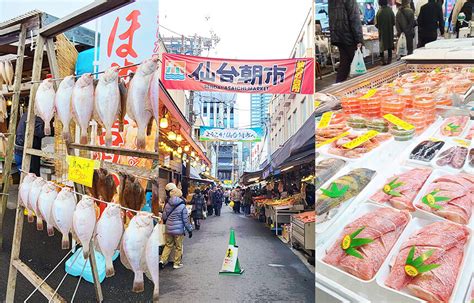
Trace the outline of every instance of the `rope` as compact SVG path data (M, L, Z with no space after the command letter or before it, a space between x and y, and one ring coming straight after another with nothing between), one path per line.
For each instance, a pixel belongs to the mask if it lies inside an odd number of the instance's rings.
M33 291L24 301L25 302L27 302L40 287L53 273L61 264L72 252L75 248L78 245L76 244L63 258L52 270L42 281L41 283L37 285L37 286ZM73 262L74 263L75 259Z
M122 206L119 204L113 202L109 202L98 199L82 193L72 190L70 191L81 196L86 196L97 202L103 203L108 205L111 204L115 205L121 208L121 209L136 213L142 212ZM51 183L53 184L57 187L59 188L63 188L61 186L55 183ZM160 219L159 217L152 215L152 218L154 218L158 220ZM20 170L21 172L26 173L28 173L27 172L21 169Z
M82 269L81 273L79 277L79 279L75 289L72 297L71 302L72 303L74 302L74 299L79 287L82 277L84 271L87 263L87 261L86 259Z
M65 280L66 276L67 278L68 273L66 272L59 284L54 291L52 296L50 300L49 299L48 303L52 302L52 301L60 287ZM71 264L72 265L74 264L80 254L78 253Z

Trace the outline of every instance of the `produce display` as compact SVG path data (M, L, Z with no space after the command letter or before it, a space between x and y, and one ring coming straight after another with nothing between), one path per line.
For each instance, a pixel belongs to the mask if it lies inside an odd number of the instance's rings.
M308 212L304 212L297 214L293 215L293 217L305 223L315 222L316 218L315 216L315 212L313 211L306 211Z
M340 100L344 117L335 123L324 121L330 114L323 113L316 123L323 121L323 128L316 128L317 148L318 153L316 178L318 182L316 205L316 273L327 278L330 290L339 294L341 288L345 288L372 302L406 302L416 298L429 302L469 302L472 290L468 287L474 274L473 258L474 244L472 239L474 202L474 122L469 108L474 108L471 92L474 82L474 69L470 67L435 67L430 71L422 65L415 65L416 73L393 68L392 74L361 76L361 83L353 86L330 87L326 91ZM377 82L383 81L382 75L388 81L372 86L371 77L375 77ZM359 301L349 295L349 301Z
M467 228L462 226L446 222L436 222L424 227L413 234L408 240L403 242L385 284L389 287L398 290L406 288L409 292L416 296L429 302L447 302L451 296L457 279L464 253L464 248L467 242L469 236L469 232ZM415 262L421 257L422 262ZM414 260L414 265L407 260Z

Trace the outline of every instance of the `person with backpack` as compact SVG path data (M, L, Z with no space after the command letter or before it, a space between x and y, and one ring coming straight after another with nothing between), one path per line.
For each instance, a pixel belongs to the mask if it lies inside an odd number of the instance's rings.
M196 230L200 230L200 220L204 219L204 215L203 214L205 210L206 212L206 203L204 197L204 196L199 189L195 189L194 194L192 198L190 203L192 206L191 216L192 216L195 226Z
M398 11L396 15L396 25L397 35L399 39L402 33L405 35L407 45L407 55L411 55L413 52L414 46L415 28L416 24L414 12L410 7L410 0L402 0L401 6Z
M176 269L183 267L182 261L183 247L183 242L186 230L189 234L189 238L192 238L192 226L189 222L187 208L186 210L185 202L182 198L182 193L180 189L176 188L170 191L170 198L164 209L162 215L162 219L166 226L165 239L165 246L162 253L159 266L162 268L168 263L168 259L171 252L174 248L174 263L173 268Z

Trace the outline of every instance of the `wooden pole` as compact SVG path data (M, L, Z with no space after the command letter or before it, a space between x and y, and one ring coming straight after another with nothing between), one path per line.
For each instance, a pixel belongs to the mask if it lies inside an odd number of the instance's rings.
M2 185L3 183L3 194L0 203L0 251L3 247L3 221L5 213L9 190L11 168L13 160L15 137L17 121L18 120L19 102L24 58L25 44L27 32L26 26L22 24L19 39L19 41L15 71L14 86L14 91L10 116L9 126L8 130L9 134L7 138L8 139L5 163L3 170Z

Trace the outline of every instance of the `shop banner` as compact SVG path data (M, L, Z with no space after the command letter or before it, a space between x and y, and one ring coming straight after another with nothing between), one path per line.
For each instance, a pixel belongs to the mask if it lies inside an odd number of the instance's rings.
M300 94L314 94L314 58L300 58L276 60L244 60L222 59L162 53L163 65L161 79L166 89L202 91L213 91L241 93Z
M246 142L261 142L264 132L262 128L245 128L241 129L233 128L218 128L200 126L200 141L223 141Z

